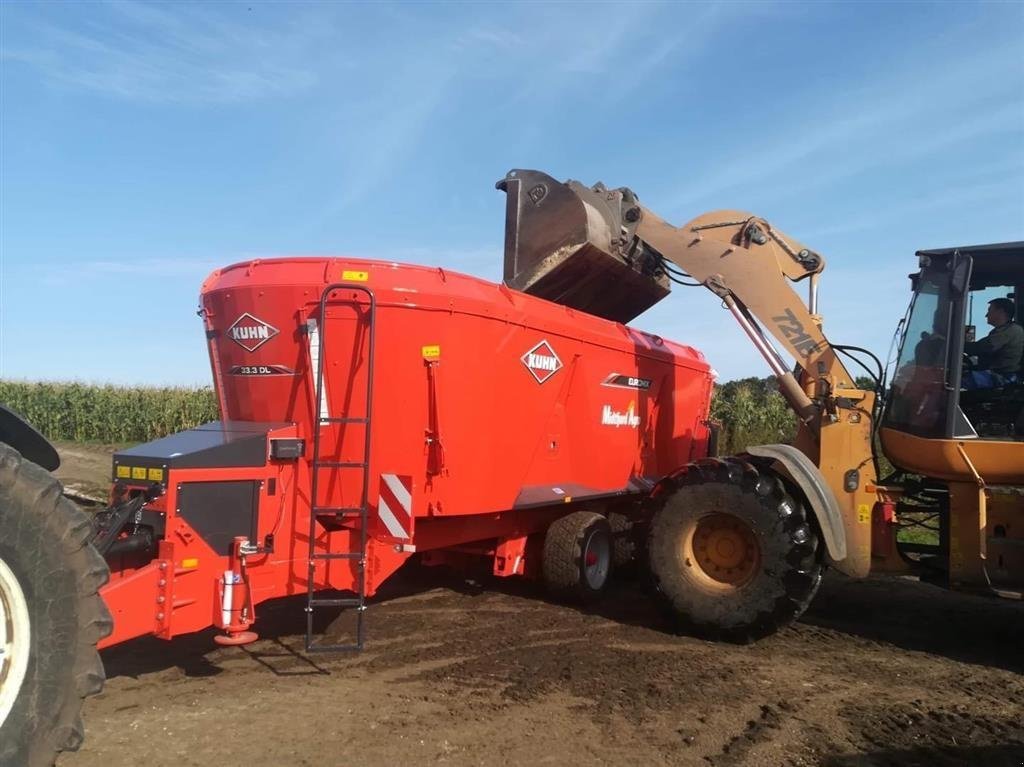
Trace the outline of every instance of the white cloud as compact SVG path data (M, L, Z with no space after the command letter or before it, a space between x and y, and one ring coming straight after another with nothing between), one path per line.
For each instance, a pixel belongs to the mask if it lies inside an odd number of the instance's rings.
M301 52L324 31L320 26L298 20L275 27L256 27L244 5L222 5L219 13L203 5L179 5L172 14L159 6L130 2L121 2L95 6L86 23L73 24L69 17L26 22L35 40L32 44L5 44L0 56L8 62L17 62L35 68L45 79L57 85L88 90L114 98L155 103L236 103L295 93L311 87L318 80L314 70L305 65Z
M663 195L660 204L664 211L690 210L698 203L740 193L782 199L879 166L889 166L938 154L951 145L982 141L989 135L1024 130L1024 105L1020 100L1020 87L1024 79L1024 64L1017 39L1012 45L995 46L983 51L964 51L956 66L937 71L932 64L935 53L919 49L911 59L929 61L927 71L917 67L885 72L858 85L845 85L840 92L833 92L771 121L752 121L749 131L740 132L734 152L724 145L716 155L733 158L688 174L686 188Z

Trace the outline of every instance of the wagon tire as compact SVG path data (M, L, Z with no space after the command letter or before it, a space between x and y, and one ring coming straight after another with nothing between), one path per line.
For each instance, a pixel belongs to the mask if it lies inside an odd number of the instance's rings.
M637 526L632 516L618 512L610 512L608 518L613 541L612 554L612 564L618 575L620 570L632 567L638 559L639 551L637 536Z
M744 643L762 638L795 621L808 607L820 584L824 567L816 522L780 476L748 456L728 459L709 459L690 465L674 476L659 497L661 503L654 513L648 543L650 580L676 631L708 638Z
M84 697L98 693L104 684L104 670L95 645L112 631L112 619L97 592L110 576L106 563L89 542L93 531L88 517L62 495L62 486L51 475L7 445L0 443L0 607L5 615L0 635L5 651L0 657L0 765L51 766L60 752L77 750L85 735L80 713Z
M604 516L592 512L580 511L566 515L551 524L545 534L542 562L543 579L551 595L559 600L590 602L599 599L607 588L612 562L612 536L608 521Z

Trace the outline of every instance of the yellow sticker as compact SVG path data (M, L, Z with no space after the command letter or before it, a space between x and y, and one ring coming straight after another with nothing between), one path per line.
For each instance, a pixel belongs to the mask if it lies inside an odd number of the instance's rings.
M199 561L197 558L188 558L182 560L181 565L181 569L194 569L198 567Z
M870 507L866 504L859 504L857 509L858 515L858 522L861 524L869 524L871 521L871 514Z
M367 282L369 276L368 272L364 271L344 270L342 277L343 281L350 282Z
M132 479L146 479L146 467L132 467L131 472Z
M123 465L118 465L116 468L116 477L121 478L130 478L131 474L131 470L129 466Z
M164 474L163 469L155 468L149 468L148 471L148 480L152 481L161 482L163 481Z
M426 359L436 359L440 357L440 345L428 345L422 347L422 356Z

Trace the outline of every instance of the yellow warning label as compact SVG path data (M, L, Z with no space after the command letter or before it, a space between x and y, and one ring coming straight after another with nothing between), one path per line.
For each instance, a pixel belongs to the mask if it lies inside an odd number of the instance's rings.
M857 509L858 517L858 522L861 524L869 524L871 521L871 514L870 507L866 504L859 504Z
M199 561L197 558L187 558L182 560L181 565L181 569L194 569L198 567Z
M422 347L422 356L426 359L436 359L440 357L441 350L439 345L428 345Z
M155 468L149 468L147 476L148 480L152 481L161 482L163 481L164 475L163 469Z
M369 276L368 272L364 271L344 270L342 276L343 281L350 282L367 282Z
M130 478L131 474L131 470L129 466L120 465L116 467L116 477L121 478Z
M132 479L146 479L146 467L132 467L131 472Z

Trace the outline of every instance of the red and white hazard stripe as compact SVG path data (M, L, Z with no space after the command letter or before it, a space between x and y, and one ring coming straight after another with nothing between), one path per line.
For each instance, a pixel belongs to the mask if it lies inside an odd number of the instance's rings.
M389 536L399 540L410 540L412 528L412 479L408 476L381 473L380 478L378 509L378 515Z

